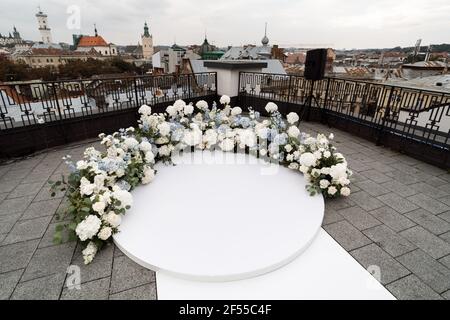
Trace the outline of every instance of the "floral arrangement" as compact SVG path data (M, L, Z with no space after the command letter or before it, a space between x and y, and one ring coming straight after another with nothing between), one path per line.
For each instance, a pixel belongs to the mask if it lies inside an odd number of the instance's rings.
M57 227L54 240L61 243L63 230L68 230L70 238L79 239L84 246L83 255L86 265L91 262L99 249L119 230L122 215L133 205L133 198L130 191L138 185L151 183L155 176L154 164L159 161L171 164L171 155L178 151L193 148L202 150L218 148L226 152L246 150L272 162L276 162L303 173L308 183L307 190L311 195L320 193L327 198L350 195L349 180L351 173L344 158L332 145L333 135L327 137L321 134L314 137L301 132L297 126L300 117L295 113L289 113L284 120L276 104L269 102L265 108L270 117L262 118L259 113L250 108L248 114L244 115L240 107L230 107L230 97L223 95L220 99L221 109L214 103L211 107L203 99L194 105L178 100L167 108L165 113L153 114L150 106L144 105L139 108L140 119L137 128L122 129L111 135L99 135L106 150L102 152L90 147L85 150L83 159L75 163L68 157L64 158L72 171L66 180L63 176L61 181L51 182L53 194L58 189L66 191L69 204L63 215L69 216L70 222Z

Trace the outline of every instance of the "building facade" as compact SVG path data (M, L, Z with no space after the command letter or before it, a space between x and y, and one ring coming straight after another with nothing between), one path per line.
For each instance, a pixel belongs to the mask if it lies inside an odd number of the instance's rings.
M118 54L117 46L111 43L107 43L102 36L98 35L97 29L95 26L95 36L81 35L73 35L73 45L76 49L76 51L83 52L91 52L89 51L94 50L98 53L104 56L117 56Z

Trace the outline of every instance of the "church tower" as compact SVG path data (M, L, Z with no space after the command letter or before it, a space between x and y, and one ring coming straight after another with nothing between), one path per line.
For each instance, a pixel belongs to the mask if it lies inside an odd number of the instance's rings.
M149 29L147 23L148 22L145 22L144 27L144 33L141 37L143 58L146 59L151 59L154 52L152 35L149 33Z
M51 30L48 25L47 15L41 11L40 7L39 10L37 14L36 15L38 23L40 34L41 34L42 42L48 44L52 43Z

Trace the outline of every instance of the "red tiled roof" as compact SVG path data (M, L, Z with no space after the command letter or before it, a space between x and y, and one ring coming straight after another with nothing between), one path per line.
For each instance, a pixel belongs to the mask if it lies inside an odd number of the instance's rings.
M79 41L78 46L81 47L104 46L108 46L108 45L104 39L100 36L82 36Z

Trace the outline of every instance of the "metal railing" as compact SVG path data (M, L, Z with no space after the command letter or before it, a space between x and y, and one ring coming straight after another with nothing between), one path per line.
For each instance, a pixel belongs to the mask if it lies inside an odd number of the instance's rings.
M25 82L6 84L0 84L0 131L21 127L47 123L53 123L64 120L80 118L96 114L108 113L114 111L136 108L143 104L155 105L174 101L178 99L189 99L215 95L217 90L217 77L215 72L203 73L172 75L124 77L90 79L44 82Z
M444 166L448 166L450 150L450 93L438 91L417 89L364 81L333 78L325 78L319 81L310 81L301 76L247 72L241 72L239 78L239 98L246 105L251 105L264 111L262 107L266 101L280 102L281 110L295 110L308 117L310 109L328 122L341 128L368 132L369 137L378 143L392 146L399 143L404 145L398 148L407 153L427 153L429 149L439 152L437 161ZM428 146L418 152L413 144L419 144Z

